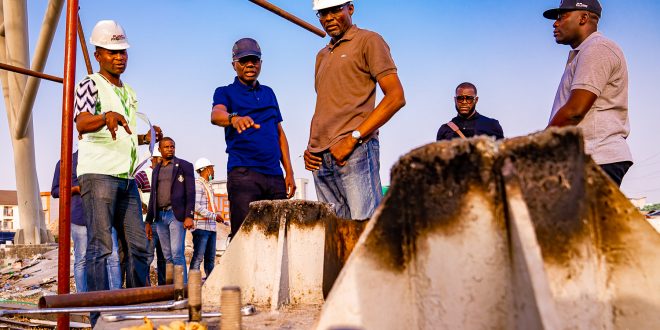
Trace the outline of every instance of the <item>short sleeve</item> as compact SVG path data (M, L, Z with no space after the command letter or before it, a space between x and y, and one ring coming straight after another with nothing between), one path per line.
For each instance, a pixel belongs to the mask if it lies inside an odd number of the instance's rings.
M229 102L226 91L226 87L219 87L215 90L213 98L213 106L219 105L219 104L223 105L229 109Z
M598 44L580 51L578 62L576 66L575 74L571 86L571 90L582 89L592 92L599 97L603 91L616 67L620 64L620 60L616 54L608 47L602 44Z
M396 73L397 69L391 55L389 46L379 34L374 33L365 39L365 58L368 64L371 76L377 80L389 74Z
M76 93L74 103L74 121L80 113L84 112L88 112L91 114L95 114L96 103L97 103L98 92L94 82L91 78L87 77L78 84L76 89Z

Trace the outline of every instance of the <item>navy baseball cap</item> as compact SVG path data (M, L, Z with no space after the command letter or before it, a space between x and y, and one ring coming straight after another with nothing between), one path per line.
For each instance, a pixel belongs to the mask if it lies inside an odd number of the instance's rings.
M251 38L243 38L237 41L236 41L232 49L232 59L237 60L243 57L248 56L256 56L261 58L261 51L257 41Z
M598 0L561 0L559 7L554 9L546 10L543 14L544 17L548 19L555 20L557 19L559 14L563 12L578 10L582 10L591 12L601 17L602 7Z

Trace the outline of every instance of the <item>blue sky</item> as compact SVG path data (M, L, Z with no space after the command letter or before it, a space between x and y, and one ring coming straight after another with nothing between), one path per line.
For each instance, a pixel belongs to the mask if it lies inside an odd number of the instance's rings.
M529 134L545 127L570 47L555 44L552 34L552 22L541 17L544 10L558 5L559 0L511 1L433 1L355 0L354 23L363 28L379 32L390 45L406 95L407 104L381 131L381 176L384 184L390 183L389 170L399 157L414 148L434 141L437 128L454 116L453 89L459 82L470 81L477 85L480 97L479 112L500 121L507 137ZM216 177L226 178L226 157L223 130L210 124L209 117L214 88L232 83L234 73L230 65L231 46L238 38L251 37L260 42L264 60L260 82L275 89L284 119L283 126L288 135L296 177L310 178L309 190L313 190L310 173L305 170L301 155L306 146L314 104L313 74L315 53L328 42L245 0L218 1L208 0L111 1L80 0L81 18L87 38L98 19L115 19L125 27L130 44L128 69L122 78L137 91L141 110L177 141L177 156L192 161L203 156L216 163ZM660 202L660 128L660 112L653 96L658 92L660 72L660 2L656 0L601 0L604 8L600 30L619 44L627 57L630 80L630 108L631 134L628 140L636 162L624 180L622 190L630 197L648 197L648 202ZM33 112L38 177L42 191L49 191L54 166L59 156L61 105L61 84L43 81ZM0 150L5 161L0 162L0 189L15 189L13 156L6 118L0 124ZM64 20L62 16L45 72L62 77L63 68ZM30 51L34 50L47 0L28 1ZM272 0L274 4L318 26L310 1ZM77 81L87 73L78 49Z

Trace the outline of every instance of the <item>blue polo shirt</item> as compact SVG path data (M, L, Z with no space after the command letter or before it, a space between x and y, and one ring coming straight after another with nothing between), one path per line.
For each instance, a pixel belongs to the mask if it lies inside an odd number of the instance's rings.
M213 106L220 104L224 105L230 113L236 113L240 116L250 116L256 124L260 125L259 129L251 128L239 134L237 130L231 126L225 127L225 138L227 147L228 159L227 168L228 172L237 167L247 167L262 174L273 175L282 175L283 171L280 166L281 154L279 143L278 125L282 120L282 118L275 94L271 88L257 82L254 87L243 85L236 76L233 83L227 86L219 87L214 91Z

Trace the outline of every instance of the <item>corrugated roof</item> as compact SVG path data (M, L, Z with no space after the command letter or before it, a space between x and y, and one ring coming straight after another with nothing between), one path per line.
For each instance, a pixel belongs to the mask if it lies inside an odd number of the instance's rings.
M17 191L13 190L0 190L0 205L18 205Z

